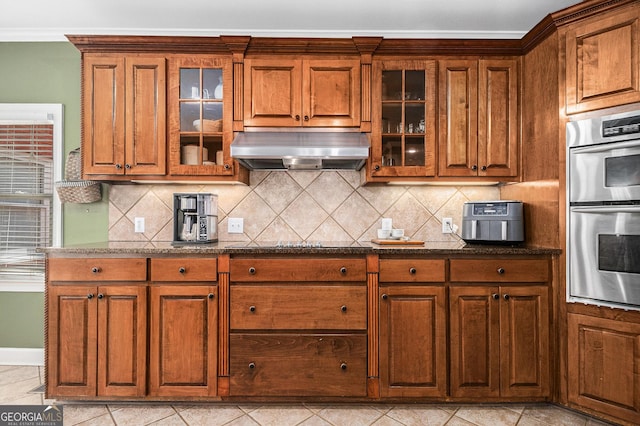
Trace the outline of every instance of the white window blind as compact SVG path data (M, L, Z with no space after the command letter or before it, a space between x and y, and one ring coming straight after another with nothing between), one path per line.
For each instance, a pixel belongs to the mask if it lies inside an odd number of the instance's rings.
M54 128L52 123L21 122L17 121L13 123L0 123L0 280L19 281L28 281L44 277L44 255L35 251L39 247L47 247L52 245L52 213L54 182L53 165L53 148Z

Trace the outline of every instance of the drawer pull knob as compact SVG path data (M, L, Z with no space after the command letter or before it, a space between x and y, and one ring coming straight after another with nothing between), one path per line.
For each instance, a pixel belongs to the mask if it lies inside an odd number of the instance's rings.
M341 267L340 269L340 273L344 275L347 273L347 268L345 267Z
M388 296L387 294L382 294L382 296L381 296L383 300L387 300Z
M250 267L248 271L249 271L249 274L253 275L257 272L256 271L255 267Z
M186 268L182 266L180 267L179 267L178 271L180 274L184 274L186 272Z
M499 295L494 293L493 295L492 293L492 297L494 300L498 300L499 299Z
M300 121L300 115L295 115L295 121Z
M100 272L101 272L101 268L97 267L92 267L91 270L92 273L96 274Z
M105 296L101 293L97 295L98 299L103 299L104 297Z
M209 293L208 296L209 299L213 299L214 298L214 294L213 293Z
M343 362L344 363L341 363L340 367L342 370L346 370L347 368L347 364Z
M342 312L346 312L347 311L347 307L348 306L345 305L341 306L341 310Z
M249 307L250 312L255 312L256 308L256 307L252 305L252 306Z
M501 267L500 266L497 270L497 273L501 275L505 273L505 269Z
M88 300L89 299L93 299L94 295L90 293L90 294L87 295Z
M412 268L414 267L410 268L409 273L413 275L415 275L417 271L416 272L416 268Z
M256 363L253 362L249 363L249 367L250 369L254 369L255 368L255 364Z
M122 169L122 165L118 163L116 165L115 163L115 168L118 170Z
M509 300L510 298L509 294L504 294L503 296L504 300Z

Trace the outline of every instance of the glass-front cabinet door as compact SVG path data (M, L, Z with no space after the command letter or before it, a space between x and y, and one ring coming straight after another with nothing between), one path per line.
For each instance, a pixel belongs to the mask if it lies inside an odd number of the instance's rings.
M233 174L233 164L229 155L229 146L232 138L231 123L232 106L231 101L231 59L224 57L177 57L170 60L169 93L170 175L185 175L204 176L229 175Z
M378 61L373 63L372 128L372 150L371 177L423 177L435 175L436 165L435 149L436 63L431 60L410 60L408 61Z

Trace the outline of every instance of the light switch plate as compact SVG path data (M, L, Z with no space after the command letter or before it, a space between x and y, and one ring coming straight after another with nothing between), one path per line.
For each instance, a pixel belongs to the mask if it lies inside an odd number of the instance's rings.
M229 218L228 221L228 233L243 233L243 218Z
M145 218L143 217L135 217L134 220L134 232L139 233L144 233L145 231Z

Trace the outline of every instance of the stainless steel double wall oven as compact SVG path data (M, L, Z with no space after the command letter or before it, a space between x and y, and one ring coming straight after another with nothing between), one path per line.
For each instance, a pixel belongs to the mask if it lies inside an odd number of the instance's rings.
M568 192L567 279L568 302L579 302L626 309L640 310L640 105L639 110L598 116L567 123L568 164L567 173Z

